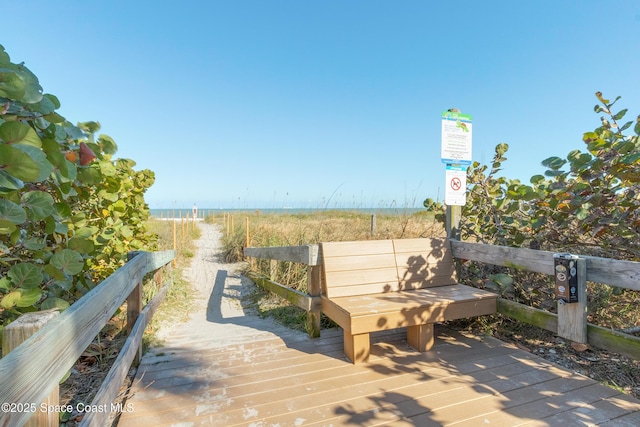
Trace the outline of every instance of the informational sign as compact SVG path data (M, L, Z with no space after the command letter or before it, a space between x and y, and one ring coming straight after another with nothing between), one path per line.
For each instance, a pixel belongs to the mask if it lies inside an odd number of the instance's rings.
M451 206L462 206L466 204L466 171L467 167L463 165L459 165L447 164L446 169L446 176L445 204Z
M454 112L446 111L442 113L442 131L441 154L441 162L449 164L471 164L472 160L472 119L471 115Z

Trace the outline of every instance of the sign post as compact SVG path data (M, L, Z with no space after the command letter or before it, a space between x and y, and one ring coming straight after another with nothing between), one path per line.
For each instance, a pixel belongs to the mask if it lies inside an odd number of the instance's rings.
M459 223L461 215L461 206L466 205L466 171L468 166L472 161L472 119L471 115L461 113L457 110L451 109L442 113L441 161L446 164L445 180L446 230L448 238L460 239Z

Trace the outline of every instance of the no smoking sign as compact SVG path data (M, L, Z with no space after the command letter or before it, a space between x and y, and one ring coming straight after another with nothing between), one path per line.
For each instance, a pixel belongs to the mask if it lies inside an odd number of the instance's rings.
M446 169L446 183L447 181L445 196L445 202L447 205L454 206L456 205L461 206L465 205L466 201L466 166L447 164Z
M453 177L450 182L450 185L453 191L459 191L462 187L462 183L459 177Z

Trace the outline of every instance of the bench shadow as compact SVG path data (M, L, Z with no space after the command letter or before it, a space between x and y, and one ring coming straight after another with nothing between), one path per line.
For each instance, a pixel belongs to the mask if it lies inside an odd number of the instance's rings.
M447 254L447 260L452 263L453 259L449 251L451 250L446 240L440 239L429 239L430 243L429 252L424 254L412 255L408 257L404 272L399 279L399 291L415 289L422 287L438 286L434 279L449 276L451 271L450 264L444 265L440 262L435 262L429 263L428 258L435 258L441 261Z

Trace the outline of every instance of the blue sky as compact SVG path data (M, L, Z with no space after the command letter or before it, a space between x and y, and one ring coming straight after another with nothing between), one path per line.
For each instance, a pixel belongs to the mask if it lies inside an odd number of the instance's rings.
M39 78L45 92L57 95L62 103L60 112L72 122L97 120L119 146L118 156L132 159L156 173L156 182L145 198L152 208L190 207L195 203L204 208L361 207L418 207L426 197L444 199L445 166L440 162L441 112L453 106L473 116L473 158L487 164L497 143L506 142L510 147L502 174L525 181L544 170L539 162L552 155L564 156L574 149L583 149L582 133L599 126L599 116L593 112L598 89L607 97L622 96L619 108L628 108L630 120L640 113L640 1L467 1L445 2L411 1L142 1L0 0L3 22L1 41L14 62L24 62Z

